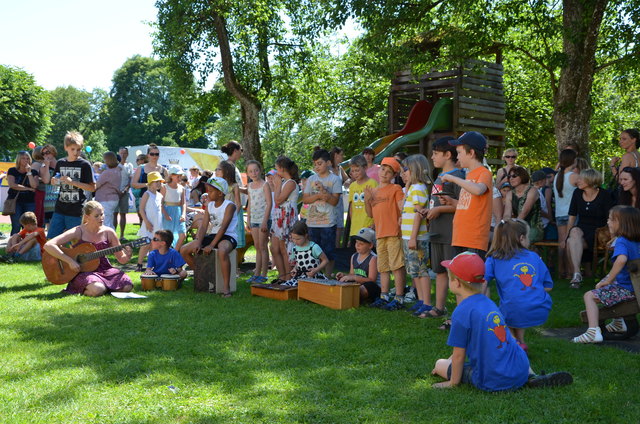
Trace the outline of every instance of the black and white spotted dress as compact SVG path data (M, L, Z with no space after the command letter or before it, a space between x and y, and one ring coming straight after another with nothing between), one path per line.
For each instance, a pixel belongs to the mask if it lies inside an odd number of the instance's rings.
M295 273L294 277L282 284L284 285L293 286L298 286L298 279L307 276L308 271L318 266L321 262L320 257L323 252L319 245L311 241L310 243L304 246L294 246L293 251L296 265L295 268ZM320 279L328 279L325 275L320 272L315 274L313 278Z

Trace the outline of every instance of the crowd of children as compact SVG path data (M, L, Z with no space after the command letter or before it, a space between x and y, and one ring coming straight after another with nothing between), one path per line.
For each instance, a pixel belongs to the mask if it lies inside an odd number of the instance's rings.
M544 324L553 305L549 292L554 287L548 267L531 248L532 241L557 236L560 256L564 258L566 249L576 257L576 242L587 252L594 247L591 233L573 222L598 228L602 214L609 215L608 230L616 238L611 272L584 296L589 322L588 331L572 340L578 343L602 342L597 303L607 307L634 297L626 262L640 257L640 211L634 207L638 197L631 168L618 169L619 189L628 203L609 210L611 193L599 187L598 171L580 168L577 153L570 148L560 152L557 171L546 167L531 174L516 164L517 150L507 149L503 157L507 165L499 170L495 179L483 162L488 140L480 133L469 131L458 138L441 137L431 145L431 161L439 173L434 174L424 154L382 158L380 165L372 163L376 153L368 148L350 160L348 175L340 165L342 150L315 149L312 156L314 172L304 170L299 187L298 165L286 156L277 157L275 168L265 173L262 164L254 160L245 163L249 182L245 188L234 164L241 154L239 144L232 142L224 148L231 160L221 161L214 171L191 170L189 179L180 167L139 166L132 181L118 180L116 154L105 154L105 162L114 175L105 170L95 183L90 163L79 156L84 141L78 133L68 133L64 143L68 158L58 160L50 180L43 178L43 182L61 187L47 236L53 238L80 226L87 193L110 184L112 193L104 198L104 212L116 219L122 189L139 188L140 237L149 237L151 244L140 248L137 270L148 275L175 274L182 280L187 276L185 265L194 270L196 253L217 254L224 281L223 297L230 297L231 251L245 244L245 230L251 234L256 250L256 265L249 283L266 283L270 261L278 271L271 283L295 286L301 277L328 278L359 283L361 298L370 302L370 306L392 311L405 308L407 288L415 292L416 300L410 311L419 318L447 318L447 293L455 293L457 306L442 328L450 329L451 358L438 361L432 372L448 380L437 387L467 382L487 391L511 390L525 385L554 385L570 383L571 377L565 373L535 376L528 365L525 329ZM32 212L25 213L19 220L24 229L9 240L7 252L28 260L39 260L46 239ZM333 274L336 248L344 223L345 209L349 218L351 247L355 249L349 261L349 272ZM499 308L485 295L494 280L500 300ZM624 320L616 319L605 328L611 332L626 332ZM579 288L582 279L579 263L570 283ZM637 130L624 132L638 143ZM598 215L588 210L598 198ZM190 227L195 233L192 241L185 242ZM557 272L567 275L567 260ZM158 156L156 146L150 146L149 154ZM347 203L342 197L345 186L349 191ZM435 274L435 300L430 285ZM246 193L246 223L243 198ZM414 288L406 286L408 276ZM104 221L114 227L112 218Z

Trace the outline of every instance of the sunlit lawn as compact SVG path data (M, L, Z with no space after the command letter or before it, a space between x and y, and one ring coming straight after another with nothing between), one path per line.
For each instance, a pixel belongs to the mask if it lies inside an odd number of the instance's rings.
M524 390L503 394L487 394L469 387L441 391L430 388L437 379L429 375L435 359L449 355L445 333L437 329L441 320L418 320L405 311L389 312L362 307L356 310L336 311L306 302L281 302L250 296L248 285L241 278L237 295L229 299L193 291L191 282L177 292L150 292L147 299L121 300L108 296L96 299L59 295L61 287L46 283L39 264L0 264L0 423L90 423L329 422L420 422L449 423L580 422L625 423L638 422L640 396L635 388L640 380L640 356L604 346L576 346L565 340L546 338L531 330L528 339L534 369L571 371L576 379L572 386L545 390ZM560 283L554 294L555 306L547 326L579 326L578 313L582 305L580 294ZM139 273L130 273L139 292ZM137 227L128 230L131 239Z

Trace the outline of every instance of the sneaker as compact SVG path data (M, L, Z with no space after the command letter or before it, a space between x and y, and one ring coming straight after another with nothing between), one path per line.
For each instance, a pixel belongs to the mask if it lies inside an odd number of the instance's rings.
M381 298L376 299L373 303L372 302L369 306L373 308L382 308L388 304L390 302L386 300L380 297Z
M409 311L413 312L418 310L424 305L423 301L419 300L414 303L414 304L410 309L409 307ZM406 298L405 296L405 300L406 302Z
M393 311L402 309L406 308L404 304L399 302L395 299L390 302L381 308L389 311Z
M547 375L543 372L539 375L532 374L525 386L533 388L544 387L555 387L567 385L572 384L573 378L571 374L567 372L557 372Z
M265 283L268 279L267 277L261 276L256 276L255 280L253 280L257 283Z
M256 281L258 277L259 276L254 275L253 275L245 281L248 283L254 283L258 281Z
M416 295L414 290L409 290L405 295L405 302L409 303L416 302Z
M434 308L432 306L427 304L423 304L420 308L413 313L413 315L417 317L429 311Z

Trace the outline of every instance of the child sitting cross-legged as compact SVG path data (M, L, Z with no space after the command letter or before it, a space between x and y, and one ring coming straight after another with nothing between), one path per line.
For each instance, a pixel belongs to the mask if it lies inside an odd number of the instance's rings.
M42 250L46 241L44 229L37 226L37 219L35 213L31 212L25 212L21 216L19 221L23 228L20 232L13 235L8 241L6 252L15 259L26 261L40 261Z
M297 286L299 278L306 277L320 279L327 279L321 271L329 264L329 260L319 245L309 239L309 229L305 222L299 221L294 224L290 234L293 245L294 243L293 252L295 267L291 272L292 278L283 283L283 285L292 286Z
M628 300L633 300L636 296L627 264L629 260L640 259L640 210L631 206L617 205L610 210L607 223L612 236L617 237L612 256L615 260L609 273L596 285L594 290L588 291L584 294L584 299L588 320L589 327L585 333L573 339L573 343L601 343L603 339L600 327L598 326L599 316L598 303L607 308ZM606 331L613 333L623 333L627 331L626 322L621 318L616 318L610 323L606 325Z
M563 372L537 376L531 371L528 358L506 327L504 317L494 302L483 294L485 267L481 257L474 253L463 252L449 261L443 261L442 265L448 269L449 289L459 298L459 304L452 314L452 324L447 344L454 348L451 358L437 360L432 373L448 380L434 385L435 389L455 386L461 383L470 384L481 390L492 392L518 389L526 384L531 387L556 386L572 383L573 379L569 373Z
M351 238L354 240L356 252L351 256L350 274L337 273L336 277L339 281L346 282L355 282L360 284L360 298L362 301L367 300L374 300L379 298L381 290L380 288L377 267L377 256L372 250L376 240L376 236L375 231L370 228L362 228Z
M222 296L227 298L232 296L230 289L230 279L231 265L229 257L230 252L237 247L237 217L235 204L224 198L228 191L228 183L221 177L210 177L206 183L207 196L208 202L205 209L203 221L198 230L195 240L186 244L181 248L180 253L191 269L195 269L195 262L194 255L200 251L207 255L217 248L217 258L221 266L224 287ZM211 233L205 236L209 226Z
M155 232L154 236L151 243L151 251L148 256L147 263L147 268L143 275L154 275L173 274L179 276L178 285L180 286L182 282L187 276L187 272L182 268L186 263L178 251L171 247L174 239L173 234L170 230L160 230Z

